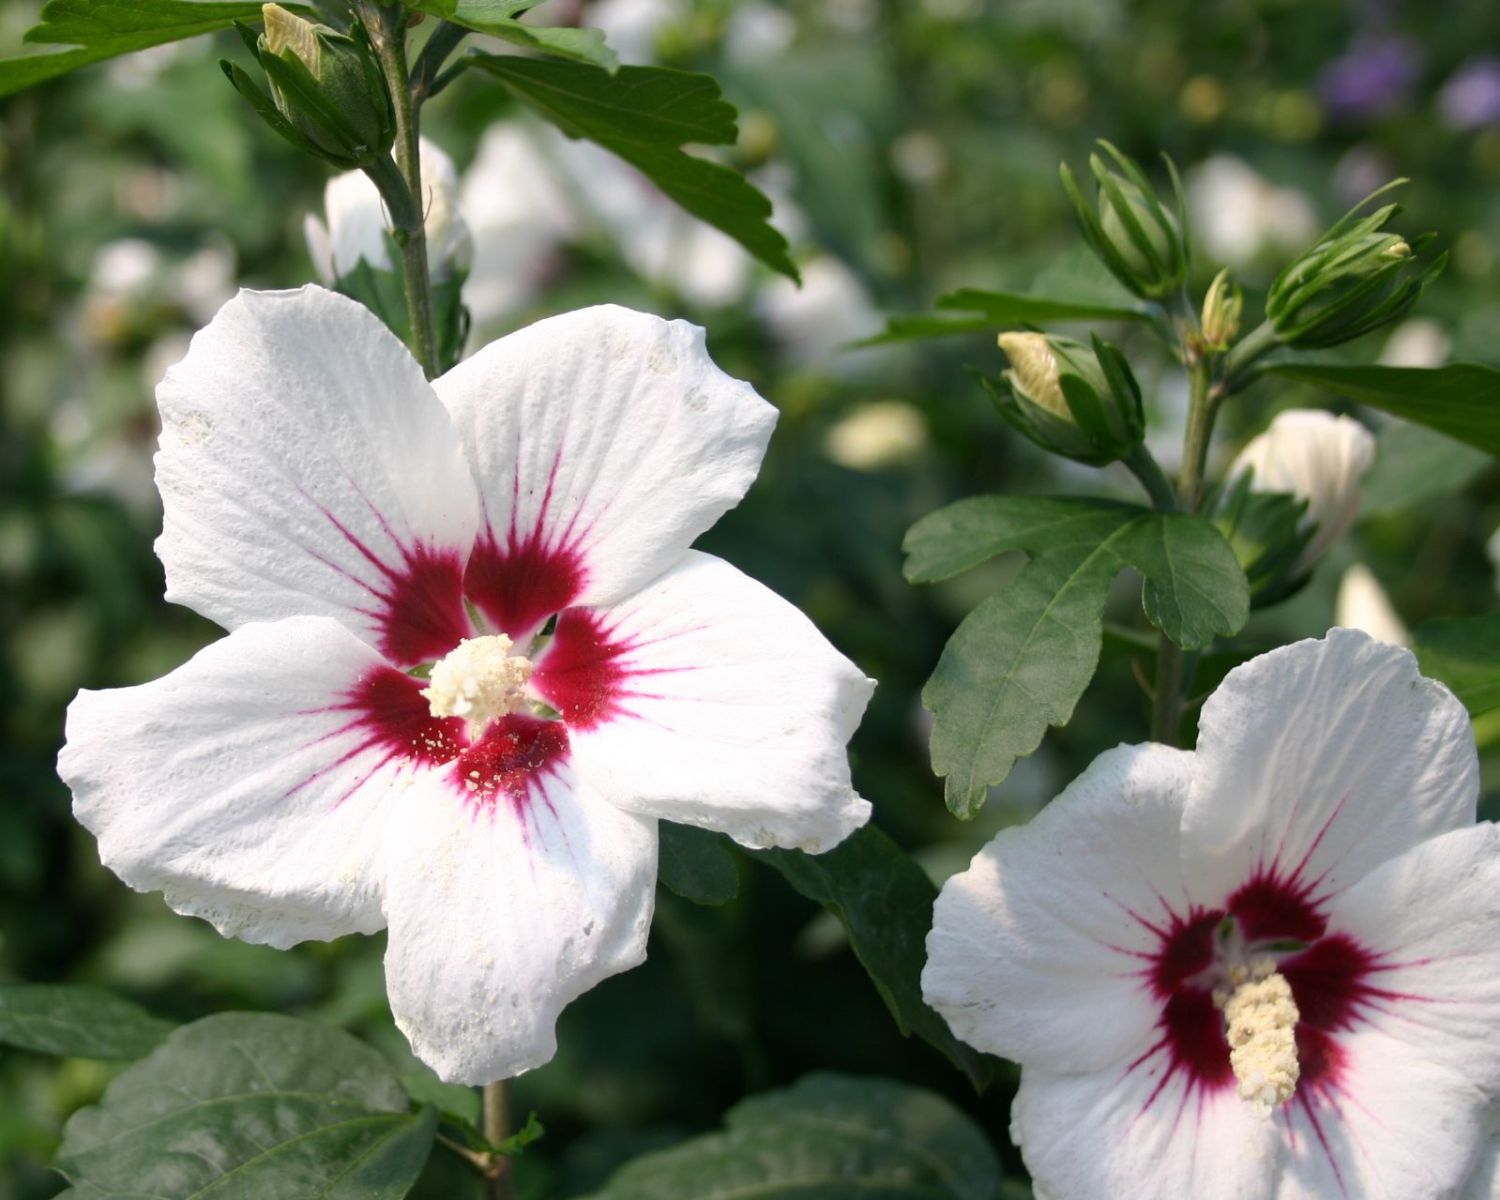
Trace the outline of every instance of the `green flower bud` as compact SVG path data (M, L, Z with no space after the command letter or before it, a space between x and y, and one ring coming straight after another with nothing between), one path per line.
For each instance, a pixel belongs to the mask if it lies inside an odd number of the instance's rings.
M1135 295L1158 300L1180 289L1186 276L1189 258L1180 186L1169 159L1168 164L1178 194L1176 215L1163 206L1139 165L1107 142L1099 143L1120 170L1113 169L1098 153L1090 156L1090 168L1098 185L1097 213L1084 197L1067 163L1060 167L1063 183L1074 205L1086 242L1116 278Z
M1123 356L1114 347L1096 338L1090 347L1072 339L1033 332L1013 332L1000 335L999 344L1012 365L998 381L982 380L1002 414L1012 425L1045 449L1076 460L1101 465L1122 457L1143 439L1144 427L1139 388Z
M1400 235L1383 229L1387 221L1400 210L1398 205L1385 205L1362 219L1355 214L1372 199L1402 182L1398 180L1368 197L1325 234L1316 245L1282 271L1272 285L1267 300L1267 316L1280 341L1301 348L1321 348L1339 345L1401 318L1414 303L1425 286L1445 265L1446 254L1421 264L1416 254L1433 240L1429 233L1409 242Z
M272 2L263 5L265 32L258 39L241 26L241 34L269 78L269 98L242 69L228 63L222 64L231 81L275 130L301 148L343 168L363 167L389 152L395 137L395 114L387 86L363 26L356 21L350 35L306 20Z
M1237 283L1232 280L1226 267L1215 277L1205 297L1201 314L1201 336L1204 349L1214 353L1221 353L1227 349L1239 333L1243 308L1243 294Z

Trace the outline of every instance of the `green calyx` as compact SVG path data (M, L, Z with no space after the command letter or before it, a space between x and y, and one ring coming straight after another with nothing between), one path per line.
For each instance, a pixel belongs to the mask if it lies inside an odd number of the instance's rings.
M1140 389L1125 359L1115 347L1095 337L1090 346L1068 338L1033 332L1002 333L998 342L1012 365L996 380L979 377L1004 418L1027 437L1049 451L1093 465L1103 465L1127 455L1145 436Z
M1324 235L1315 246L1283 270L1271 286L1267 301L1267 316L1280 341L1304 349L1334 347L1397 320L1411 308L1428 282L1446 265L1445 253L1423 261L1420 256L1435 237L1429 233L1410 240L1383 227L1400 209L1397 204L1384 205L1363 218L1357 215L1370 201L1406 181L1397 179L1366 198Z
M1247 470L1236 477L1210 505L1214 523L1228 541L1249 582L1252 608L1262 608L1277 603L1302 589L1311 573L1301 562L1302 554L1317 530L1303 521L1309 504L1304 500L1285 492L1258 492L1253 489L1253 472Z
M1185 208L1175 167L1167 160L1176 194L1176 214L1162 205L1141 166L1106 141L1099 142L1114 166L1097 153L1090 156L1090 169L1098 186L1096 206L1086 199L1067 163L1059 167L1063 183L1075 209L1085 241L1110 271L1130 291L1143 298L1159 300L1179 290L1186 277L1189 261Z
M265 32L259 36L239 25L240 33L268 79L269 97L242 68L226 62L221 64L231 81L272 128L300 148L344 169L365 167L390 152L395 136L395 113L387 85L363 26L356 19L349 34L305 20L274 3L264 4Z

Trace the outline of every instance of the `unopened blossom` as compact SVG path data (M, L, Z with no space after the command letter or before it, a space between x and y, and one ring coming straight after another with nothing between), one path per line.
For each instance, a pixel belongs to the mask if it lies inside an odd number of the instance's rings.
M292 292L243 292L219 313L157 389L163 429L158 457L167 595L231 630L173 673L137 688L81 693L71 706L59 769L106 865L126 882L232 935L277 946L389 928L386 979L393 1014L417 1053L447 1080L481 1084L548 1061L558 1012L577 995L643 959L654 897L658 817L722 831L745 845L827 849L866 821L870 806L852 791L845 747L874 686L789 603L691 542L739 500L755 476L776 416L769 404L710 362L700 328L606 305L544 320L494 343L430 384L403 345L360 305L315 286Z
M1021 1063L1011 1132L1046 1200L1420 1200L1464 1196L1493 1165L1493 1108L1500 1081L1500 829L1475 822L1479 769L1467 712L1445 688L1421 677L1411 653L1346 629L1279 649L1233 670L1203 706L1195 751L1141 744L1108 750L1029 824L1004 831L941 890L929 939L923 993L963 1041Z
M1341 578L1336 596L1334 625L1341 627L1361 630L1376 640L1399 646L1410 646L1411 636L1375 575L1364 564L1355 562L1348 567Z
M1374 462L1375 438L1355 419L1318 410L1292 409L1279 413L1265 432L1252 439L1235 458L1228 475L1231 481L1250 471L1252 491L1289 493L1308 504L1300 527L1314 531L1296 566L1297 573L1305 572L1339 539L1357 517L1362 499L1361 480Z
M362 171L354 170L334 176L325 187L324 207L326 222L312 213L305 216L304 231L309 253L320 279L330 285L354 270L362 259L377 270L394 270L389 243L389 219L379 193L373 182ZM440 147L424 138L418 144L423 193L422 202L429 268L435 280L442 281L457 272L467 271L474 255L470 229L458 211L458 180L453 160Z

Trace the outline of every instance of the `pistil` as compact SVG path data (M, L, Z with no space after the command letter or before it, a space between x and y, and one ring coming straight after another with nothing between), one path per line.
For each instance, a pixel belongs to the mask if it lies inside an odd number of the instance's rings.
M1228 977L1233 990L1215 990L1214 1001L1224 1011L1231 1066L1238 1082L1238 1094L1258 1117L1268 1118L1275 1107L1288 1101L1294 1094L1300 1071L1294 1028L1300 1016L1288 981L1277 970L1274 958L1262 957L1231 968Z
M534 665L525 657L511 654L512 640L503 633L466 639L434 666L428 686L420 693L429 702L431 714L436 717L461 717L466 721L471 738L477 736L489 722L515 712L527 703L525 689Z

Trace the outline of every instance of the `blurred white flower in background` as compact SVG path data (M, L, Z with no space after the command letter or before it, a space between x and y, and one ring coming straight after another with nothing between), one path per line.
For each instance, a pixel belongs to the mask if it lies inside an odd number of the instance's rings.
M883 322L858 277L844 262L825 253L800 264L801 288L781 275L769 280L756 300L756 310L782 345L790 361L803 366L823 361L850 343L878 332Z
M1397 325L1388 336L1377 360L1383 366L1417 368L1435 368L1445 364L1451 351L1452 341L1446 331L1437 322L1424 318L1411 318Z
M1364 564L1356 562L1348 566L1341 579L1336 596L1334 626L1360 630L1376 640L1398 646L1411 646L1410 634L1374 574Z
M1289 254L1305 249L1319 233L1318 217L1310 200L1296 189L1275 186L1239 157L1216 154L1189 170L1185 186L1191 224L1200 248L1215 262L1242 270L1253 265L1264 256Z
M1350 526L1358 514L1362 497L1361 480L1374 462L1375 437L1356 420L1319 410L1291 409L1277 415L1267 430L1250 441L1232 463L1228 477L1230 483L1248 471L1252 473L1252 491L1289 493L1308 503L1300 528L1315 530L1294 568L1298 574L1309 569Z
M330 285L354 270L362 259L378 270L394 270L388 238L389 223L379 192L364 172L356 170L334 176L325 187L324 204L325 220L310 212L304 219L304 230L309 254L321 281ZM459 211L457 173L450 155L424 137L420 143L420 166L423 184L424 229L427 236L429 269L436 282L469 268L473 255L470 231Z
M912 459L922 452L928 441L927 422L921 411L909 403L895 400L881 400L858 406L830 427L824 439L824 447L829 460L852 470L875 471Z

